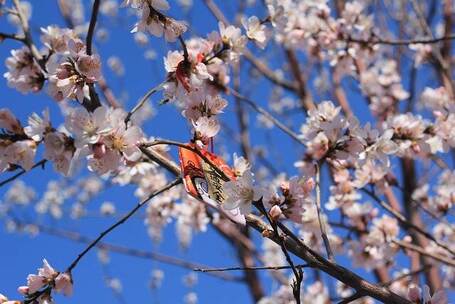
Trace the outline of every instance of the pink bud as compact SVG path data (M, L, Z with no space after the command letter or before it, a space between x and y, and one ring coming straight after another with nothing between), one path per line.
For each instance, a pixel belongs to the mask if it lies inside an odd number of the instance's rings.
M22 286L18 287L18 292L24 295L27 295L29 291L29 287L27 286Z
M281 215L282 215L282 211L280 207L278 205L275 205L270 209L269 213L271 217L274 221L278 220Z

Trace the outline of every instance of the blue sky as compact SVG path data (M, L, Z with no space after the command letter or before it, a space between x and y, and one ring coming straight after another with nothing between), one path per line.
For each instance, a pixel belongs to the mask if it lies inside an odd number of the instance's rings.
M95 42L96 49L102 57L104 65L103 70L114 93L119 96L126 90L129 97L125 104L126 109L132 108L137 100L150 88L161 82L165 75L162 60L163 55L169 50L178 49L178 45L165 43L163 39L151 37L148 49L153 49L158 54L155 61L146 60L143 53L147 49L136 46L130 30L134 24L135 17L126 18L125 11L120 10L121 18L117 23L100 16L99 26L111 29L108 42ZM36 237L7 232L4 227L0 227L1 252L0 267L0 292L13 298L18 296L16 289L19 285L24 284L28 273L34 273L45 257L56 269L65 269L85 245L43 234ZM191 271L148 260L144 260L113 253L108 267L111 275L122 280L125 303L181 303L184 296L189 290L182 282L182 276ZM237 265L236 254L225 240L212 231L195 236L190 248L185 251L179 248L173 225L169 225L164 232L164 241L157 246L151 242L142 219L138 218L130 220L108 236L106 242L149 251L154 251L187 260L218 267ZM106 286L103 280L103 270L94 250L85 257L73 272L75 283L75 292L72 297L63 299L57 295L57 303L109 303L115 301L114 295ZM258 131L255 114L250 113L249 118L254 133L251 137L252 143L265 145L275 166L292 176L297 173L292 163L302 154L303 149L277 129ZM0 108L9 107L22 122L33 112L40 112L46 107L50 108L52 120L59 123L63 120L54 101L44 93L23 95L6 86L3 79L0 83ZM203 274L198 274L199 281L192 290L198 293L199 303L246 303L250 301L246 288L242 284L226 282ZM191 134L185 120L172 105L154 106L158 114L144 125L144 130L150 135L186 142ZM31 208L16 211L20 216L51 226L74 231L93 238L113 223L113 218L90 218L74 221L67 217L62 221L54 221L46 217L38 218ZM52 24L65 25L53 0L31 1L34 5L31 24L36 42L40 27ZM134 189L130 187L115 187L103 192L90 203L90 210L97 210L102 202L108 200L113 201L120 213L131 209L137 200L133 195ZM196 34L204 36L213 30L217 30L217 22L199 0L188 15L194 28L186 37ZM266 80L250 82L247 70L242 74L244 91L251 93L252 98L265 107L270 93L270 85ZM48 165L44 171L38 169L24 175L22 179L40 193L45 189L48 179L59 178ZM357 85L348 79L344 83L356 114L364 121L370 119L365 103L360 97ZM113 55L121 57L126 69L126 76L120 79L110 73L105 63L108 57ZM161 269L166 272L162 287L154 292L147 288L152 269ZM231 128L237 130L234 106L231 102L223 117L223 122ZM0 46L0 62L4 61L12 48L21 47L17 42L5 41ZM226 134L221 134L229 152L241 152L239 144ZM258 52L260 56L274 57L270 65L277 65L283 56L281 50L268 50L267 54ZM296 131L306 116L297 111L288 122ZM232 16L235 6L227 1L218 1L228 16ZM177 4L171 1L171 16L184 17ZM6 22L4 17L0 17L0 31L12 32L13 28ZM419 85L433 82L431 72L419 79ZM159 93L150 100L156 104L161 98ZM372 275L355 269L358 273L370 279ZM328 96L315 96L316 101L325 100ZM87 17L90 9L89 1L85 1ZM346 258L339 258L339 262L345 264L349 262ZM1 75L6 71L3 62L0 67ZM327 186L323 192L323 198L328 198ZM0 188L0 197L8 189ZM255 10L247 10L248 14L254 14ZM272 286L265 285L267 290L271 291ZM308 277L312 276L314 272L308 271ZM324 174L323 184L328 181ZM403 84L407 88L407 77ZM220 152L224 147L217 146ZM257 16L263 17L264 11ZM311 78L317 75L313 72Z

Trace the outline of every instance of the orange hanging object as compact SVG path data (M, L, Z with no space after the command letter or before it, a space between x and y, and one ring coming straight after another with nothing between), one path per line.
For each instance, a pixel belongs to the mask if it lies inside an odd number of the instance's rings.
M235 175L231 168L218 156L203 149L199 149L200 153L211 163L207 162L196 153L187 148L179 147L179 157L183 180L186 191L192 196L200 200L217 209L232 220L238 223L245 225L245 219L238 208L231 210L225 210L222 206L225 196L223 191L224 177L214 167L221 171L231 180L235 180ZM187 146L192 149L198 149L195 144L189 143Z

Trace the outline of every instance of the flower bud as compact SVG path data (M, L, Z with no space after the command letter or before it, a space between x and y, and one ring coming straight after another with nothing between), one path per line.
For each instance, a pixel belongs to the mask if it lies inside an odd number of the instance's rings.
M280 217L282 215L282 211L280 207L278 205L274 205L270 210L269 213L272 219L272 220L277 221Z
M18 292L24 295L27 295L29 291L29 287L27 286L21 286L17 288Z

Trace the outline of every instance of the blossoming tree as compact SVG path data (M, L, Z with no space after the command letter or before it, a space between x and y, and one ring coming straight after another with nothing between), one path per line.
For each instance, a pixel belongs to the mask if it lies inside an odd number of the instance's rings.
M222 280L243 284L251 297L240 302L271 303L449 303L455 287L455 82L453 78L453 28L455 10L452 1L269 0L257 1L124 0L67 0L43 1L0 0L0 41L5 51L2 93L8 97L11 89L20 93L15 101L2 100L0 115L0 165L2 194L0 218L7 232L13 234L56 235L81 244L79 253L59 247L66 259L49 263L40 247L29 253L43 258L43 266L18 283L18 293L0 294L0 303L53 303L60 292L70 301L73 293L92 293L77 286L84 278L77 272L88 256L97 251L100 264L109 265L109 253L120 253L189 269L185 282L194 285L197 273L214 277L222 294L229 293ZM203 251L204 247L191 248L192 236L217 231L216 243L226 243L235 254L234 265L208 265L204 260L191 261L108 242L104 239L123 229L136 218L143 220L152 243L178 243L181 249ZM137 100L133 97L138 86L123 86L133 68L162 55L165 62L153 63L152 76L140 74L141 83L149 88ZM97 212L108 223L105 228L91 227L98 237L82 235L70 227ZM42 5L54 10L61 23L33 17L32 10ZM121 294L122 277L108 276L106 281L121 303L128 302ZM93 203L98 198L117 188L126 189L117 202ZM50 175L45 188L27 182L27 175L38 172L40 181ZM156 268L152 273L151 288L158 288L165 274ZM173 129L174 137L161 137L162 132L147 123L162 118L158 129ZM121 58L117 53L136 54L142 47L146 58ZM183 299L186 303L197 303L199 294L188 292ZM120 39L119 48L110 48L108 42ZM34 95L47 102L29 104ZM140 201L131 208L126 201ZM176 234L165 229L174 225Z

